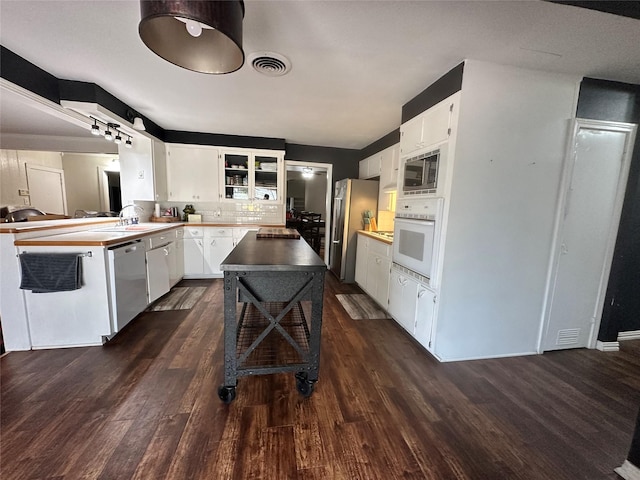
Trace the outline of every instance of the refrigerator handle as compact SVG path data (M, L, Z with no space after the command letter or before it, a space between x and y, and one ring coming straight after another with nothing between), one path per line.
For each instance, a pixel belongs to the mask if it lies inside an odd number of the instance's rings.
M339 230L338 228L338 224L341 219L339 217L340 208L340 204L342 200L339 196L334 199L333 223L332 243L340 243L341 239L337 238Z

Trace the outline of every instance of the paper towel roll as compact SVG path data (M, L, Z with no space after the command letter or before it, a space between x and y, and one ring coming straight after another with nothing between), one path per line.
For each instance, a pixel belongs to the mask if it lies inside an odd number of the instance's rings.
M154 216L156 217L160 217L160 206L157 202L154 207Z

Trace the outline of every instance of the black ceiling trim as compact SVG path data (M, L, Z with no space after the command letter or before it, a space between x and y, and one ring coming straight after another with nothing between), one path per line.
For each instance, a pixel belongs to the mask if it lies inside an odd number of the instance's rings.
M462 80L463 76L464 62L462 62L437 80L432 84L402 107L402 116L401 123L404 123L430 108L458 91L462 89Z
M606 1L595 1L553 0L546 0L552 3L563 4L598 11L636 19L640 19L640 1L625 0L621 1L610 0Z
M292 161L300 161L333 164L332 168L333 176L332 181L348 178L358 178L358 164L360 157L360 150L342 148L286 143L285 160Z
M0 46L0 76L6 80L30 91L44 98L56 103L60 103L57 78L39 67L33 64L1 45Z
M360 159L364 159L400 142L400 128L398 128L377 140L373 142L369 145L363 148L360 152Z
M276 138L244 136L235 135L189 132L185 131L165 130L163 140L168 143L206 145L226 147L252 148L274 150L285 150L285 140Z

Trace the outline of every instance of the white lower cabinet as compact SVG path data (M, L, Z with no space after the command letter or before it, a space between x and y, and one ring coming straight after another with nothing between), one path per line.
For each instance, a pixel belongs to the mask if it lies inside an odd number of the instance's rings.
M170 275L170 282L171 288L181 280L184 275L184 228L179 228L175 230L175 238L174 243L175 251L174 260L171 266Z
M232 228L206 228L204 240L205 248L204 253L205 275L223 275L219 265L228 255L234 247Z
M415 336L415 330L416 302L418 290L418 282L414 279L397 270L393 269L391 271L389 290L389 314L404 328L411 334Z
M166 245L146 252L147 272L148 296L148 303L152 303L170 290L170 267L171 259L175 252L173 248L173 242Z
M186 227L184 230L183 249L184 255L184 276L188 278L195 278L202 277L204 273L204 228Z
M414 335L417 341L426 348L431 349L432 331L435 310L436 292L423 285L419 284L418 288L416 306L415 329Z
M369 252L367 260L367 278L366 287L367 291L375 301L386 309L388 306L388 298L390 271L391 261L389 257L375 252Z
M391 245L360 233L357 237L356 264L355 279L359 286L380 305L386 310L388 305L388 301L391 259Z
M367 271L367 259L369 244L372 240L367 236L363 234L357 234L356 254L355 281L361 288L366 289Z
M145 238L147 271L147 283L148 303L152 303L170 290L171 284L171 273L175 268L176 261L175 240L175 231L170 231L151 236Z
M435 313L436 297L436 292L411 276L392 267L389 288L389 314L421 344L427 349L431 349L432 329Z
M224 227L185 227L183 244L184 278L219 278L224 275L219 266L251 228L226 226Z

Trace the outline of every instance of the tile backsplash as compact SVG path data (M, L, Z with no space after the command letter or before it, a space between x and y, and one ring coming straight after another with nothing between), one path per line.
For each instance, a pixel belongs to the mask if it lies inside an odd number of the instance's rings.
M198 203L194 201L193 205L197 214L202 215L202 222L209 223L242 224L268 224L283 225L285 222L285 205L261 203L203 202ZM134 203L143 207L145 211L146 222L154 212L154 202L140 201ZM182 210L188 202L160 202L161 209L172 207L177 207L181 217L183 214Z

